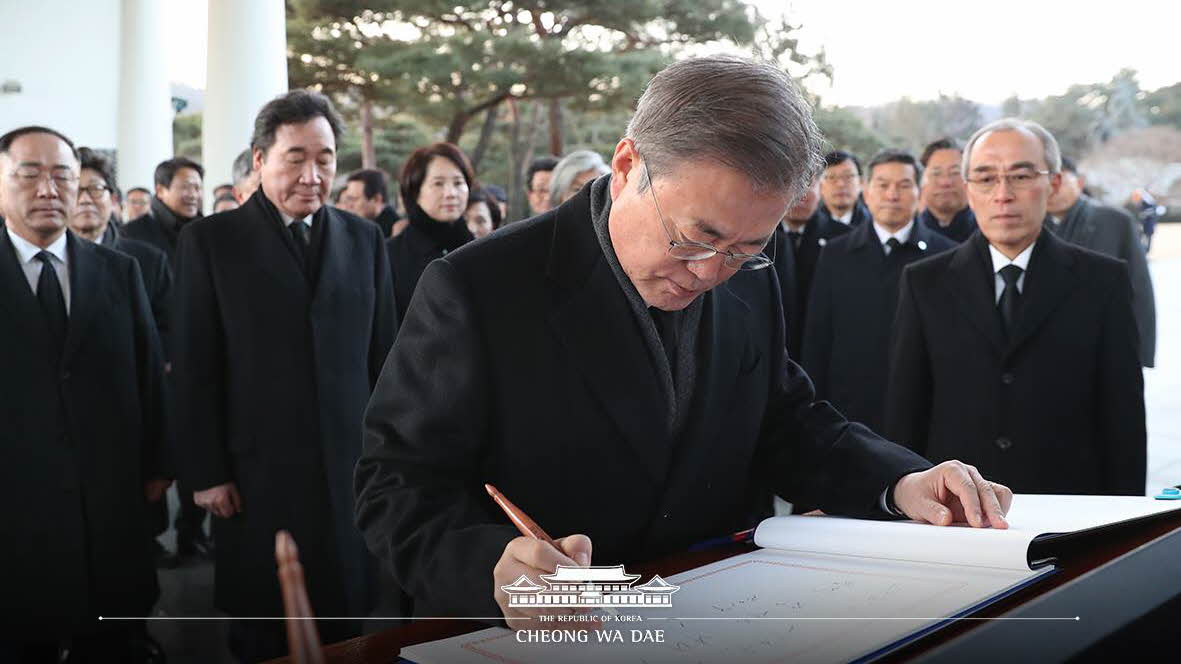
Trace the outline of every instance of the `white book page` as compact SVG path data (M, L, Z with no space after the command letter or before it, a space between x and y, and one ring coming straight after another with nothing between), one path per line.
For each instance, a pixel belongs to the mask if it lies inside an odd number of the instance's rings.
M504 629L492 629L406 649L401 656L420 664L463 662L559 662L570 664L601 662L814 662L850 661L882 648L1044 573L1025 570L977 569L968 574L954 566L762 550L714 563L667 579L681 588L674 596L673 607L623 611L642 618L642 622L610 620L603 625L603 632L620 631L623 640L601 640L592 630L586 642L522 643L522 634ZM633 641L633 630L650 636L660 632L662 642ZM530 630L561 630L568 625L548 623L531 626Z
M1039 536L1052 533L1069 533L1117 523L1181 508L1181 501L1158 501L1150 497L1050 495L1017 494L1007 516L1009 529L971 528L964 523L942 528L910 521L871 521L828 516L800 516L772 517L761 523L756 531L755 542L760 547L805 552L1021 570L1029 569L1027 557L1030 543Z

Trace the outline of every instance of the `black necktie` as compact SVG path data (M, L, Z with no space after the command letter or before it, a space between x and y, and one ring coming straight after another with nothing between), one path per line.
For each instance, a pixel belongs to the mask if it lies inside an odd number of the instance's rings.
M794 250L798 251L800 244L802 240L802 234L800 231L790 230L786 232L792 244Z
M887 239L885 244L889 249L888 255L893 256L897 251L901 245L901 242L895 237L891 237Z
M1017 283L1023 272L1022 268L1012 264L1002 268L999 272L1004 282L1004 288L997 306L1007 334L1011 335L1019 312L1021 301L1021 294L1018 290Z
M287 226L291 234L296 247L300 262L303 267L307 268L307 257L309 245L307 225L301 220L295 220Z
M67 315L64 297L57 274L52 262L52 255L46 251L42 251L37 254L36 258L42 262L42 269L37 284L36 294L43 312L52 337L55 354L59 356L65 339L67 326Z

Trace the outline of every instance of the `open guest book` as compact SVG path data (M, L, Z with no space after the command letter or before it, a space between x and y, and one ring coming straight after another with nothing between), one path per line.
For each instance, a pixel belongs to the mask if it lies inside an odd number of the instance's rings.
M1016 495L1009 513L1007 530L974 529L964 525L938 527L907 521L869 521L827 516L789 516L766 519L756 529L755 540L760 549L669 577L665 582L678 587L669 606L654 608L621 608L600 615L602 628L578 631L589 623L535 621L521 632L495 628L405 648L401 657L422 664L464 662L649 662L845 662L878 657L1054 573L1054 558L1072 550L1085 550L1112 529L1181 508L1181 501L1160 501L1145 497Z

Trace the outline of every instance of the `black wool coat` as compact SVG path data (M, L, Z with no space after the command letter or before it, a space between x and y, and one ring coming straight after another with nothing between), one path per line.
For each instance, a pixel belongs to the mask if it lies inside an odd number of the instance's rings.
M159 595L150 544L144 484L148 479L171 477L165 447L165 401L162 394L163 358L139 269L133 258L68 234L70 301L67 334L60 358L51 353L45 316L21 269L8 234L0 228L0 382L4 396L0 401L0 446L5 456L0 468L0 498L6 506L4 545L0 547L0 612L9 630L31 629L22 636L36 638L95 630L97 615L144 616Z
M177 432L183 480L196 491L229 482L237 483L244 511L228 519L215 518L217 606L234 615L281 615L282 607L275 573L274 538L278 529L289 529L298 544L313 607L318 615L361 615L372 601L369 561L353 521L352 471L360 452L362 413L395 334L396 321L384 243L377 225L326 205L314 215L308 272L301 269L294 242L261 187L242 207L190 223L182 231L178 248L178 295L175 308L173 373L179 424Z
M978 466L983 475L1020 493L1097 494L1145 494L1146 440L1143 381L1127 266L1120 262L1063 241L1044 228L1035 244L1025 277L1020 314L1011 338L1005 334L996 306L995 278L985 238L979 233L952 251L909 265L903 274L891 350L885 434L937 462L953 458Z
M777 251L774 268L780 279L782 297L781 302L787 323L786 334L789 354L793 360L799 361L808 308L808 301L813 277L820 253L826 244L834 239L850 232L850 227L828 219L818 210L805 224L798 249L795 249L782 225L776 230ZM790 281L795 292L786 292Z
M908 472L930 467L925 460L847 421L827 404L814 402L810 380L786 356L778 282L772 270L742 272L704 296L696 387L688 423L675 440L668 433L665 395L639 325L595 235L590 218L590 186L555 210L510 226L434 261L425 272L365 416L365 452L357 468L357 520L370 547L414 598L418 615L495 616L493 566L517 531L485 493L484 482L492 483L555 537L578 532L592 537L595 564L629 563L676 551L698 540L749 526L754 509L767 510L772 492L834 513L884 517L877 503L886 487Z
M126 254L135 259L139 265L164 353L165 358L169 358L170 340L170 311L174 282L173 272L166 254L161 250L145 242L122 236L117 232L103 236L103 245Z
M908 264L952 248L955 243L917 223L913 225L908 241L886 256L872 222L854 228L852 232L832 240L821 252L813 282L802 352L801 364L814 382L818 399L827 399L850 420L861 422L876 432L883 432L890 332L897 307L898 285L902 270Z
M1142 366L1153 367L1155 362L1156 336L1156 315L1154 291L1146 256L1140 241L1140 225L1126 210L1098 204L1087 196L1081 196L1066 213L1059 227L1047 223L1047 227L1063 239L1096 252L1127 262L1132 285L1133 308L1140 336L1140 350Z

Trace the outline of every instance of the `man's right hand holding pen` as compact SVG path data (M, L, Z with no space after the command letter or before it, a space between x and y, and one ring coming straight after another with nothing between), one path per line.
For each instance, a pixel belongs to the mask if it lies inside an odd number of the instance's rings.
M524 575L534 583L542 584L541 574L554 574L558 565L575 566L590 566L592 558L592 545L589 537L579 534L572 535L556 540L551 539L539 526L491 485L485 485L487 491L521 532L523 536L510 540L493 570L495 598L510 629L524 629L534 625L531 619L541 615L568 615L588 612L585 608L548 607L535 609L527 609L520 607L510 607L508 594L500 588L511 584Z

